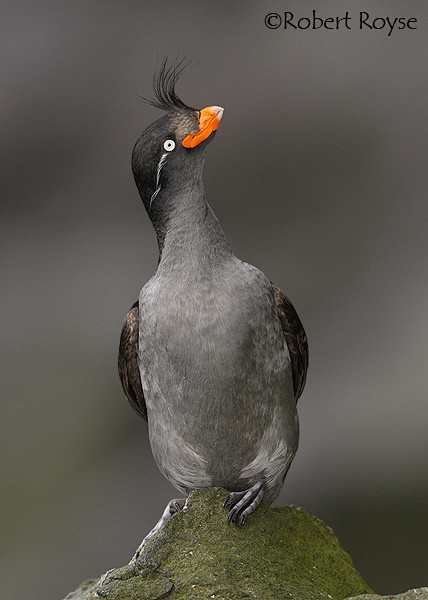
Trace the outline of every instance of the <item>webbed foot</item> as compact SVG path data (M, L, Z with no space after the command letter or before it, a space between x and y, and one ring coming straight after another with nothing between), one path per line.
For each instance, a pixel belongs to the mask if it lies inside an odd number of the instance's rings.
M135 560L137 560L146 541L155 535L175 514L183 509L187 498L181 498L179 499L173 499L169 502L164 511L161 517L155 526L145 537L138 548L135 554Z
M247 490L236 492L231 492L224 502L224 507L229 507L228 521L229 525L232 522L239 526L243 525L248 515L250 515L259 505L264 495L264 488L262 483L257 483Z

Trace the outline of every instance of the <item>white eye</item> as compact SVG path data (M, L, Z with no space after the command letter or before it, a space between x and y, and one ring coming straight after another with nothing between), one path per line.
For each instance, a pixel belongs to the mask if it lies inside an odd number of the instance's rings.
M163 145L164 149L169 152L170 151L174 150L175 146L175 142L173 140L169 139L165 141Z

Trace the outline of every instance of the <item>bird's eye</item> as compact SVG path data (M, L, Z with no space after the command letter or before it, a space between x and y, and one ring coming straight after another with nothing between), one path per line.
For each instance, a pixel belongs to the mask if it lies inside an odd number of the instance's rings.
M170 151L174 150L175 146L175 142L171 139L169 139L165 141L163 145L164 149L169 152Z

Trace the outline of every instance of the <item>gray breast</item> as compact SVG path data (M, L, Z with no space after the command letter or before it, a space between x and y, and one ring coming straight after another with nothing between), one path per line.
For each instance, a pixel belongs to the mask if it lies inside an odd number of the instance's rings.
M263 478L268 489L276 494L297 448L298 427L289 356L269 282L261 272L251 266L234 259L220 266L206 278L158 272L143 289L140 296L140 343L139 364L148 413L149 433L153 454L159 467L175 486L184 491L218 485L230 490L242 489Z

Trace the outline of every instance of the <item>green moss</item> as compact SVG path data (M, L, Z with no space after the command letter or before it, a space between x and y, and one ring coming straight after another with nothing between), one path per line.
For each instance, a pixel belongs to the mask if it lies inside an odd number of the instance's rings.
M65 600L99 600L103 598L107 600L156 600L167 597L169 593L173 590L174 585L173 581L164 575L157 569L157 565L137 565L133 559L129 564L123 567L109 571L98 580L85 582L74 592L68 595Z
M398 595L383 596L375 595L361 595L356 598L351 598L347 600L428 600L428 587L424 587L417 589L413 589Z
M343 600L348 597L371 593L370 589L353 566L350 557L343 549L331 529L303 509L291 507L271 508L262 503L241 529L227 523L227 511L221 507L227 494L223 489L215 488L191 494L184 510L173 517L156 537L147 542L138 560L133 559L124 567L110 571L97 581L87 582L66 600L157 600L164 597L173 600L229 600L254 599L269 600ZM373 594L358 600L379 600ZM419 597L407 597L402 600L423 600Z
M270 508L262 504L241 529L227 524L227 512L221 507L227 494L224 490L213 489L192 494L184 511L172 519L165 529L164 535L175 543L168 546L169 554L161 556L158 540L146 549L141 559L157 556L161 559L163 572L169 573L175 582L173 599L189 598L189 590L194 598L231 598L234 592L237 598L261 598L265 600L283 598L295 599L324 598L328 600L341 600L349 596L371 591L353 566L351 560L341 547L330 528L303 510L290 507Z

